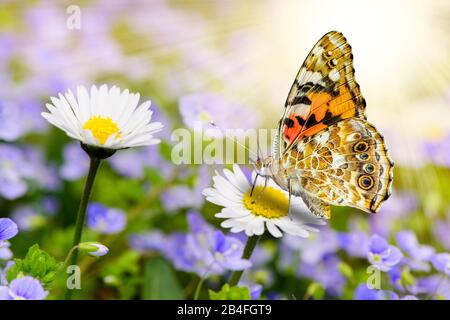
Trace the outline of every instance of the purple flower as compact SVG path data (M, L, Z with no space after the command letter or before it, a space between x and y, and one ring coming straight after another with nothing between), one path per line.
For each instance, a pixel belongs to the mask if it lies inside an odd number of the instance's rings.
M417 209L417 199L415 194L407 192L394 192L390 199L383 205L377 215L370 217L371 233L376 233L383 237L388 237L392 231L392 227L397 219L401 219L408 215L412 212Z
M162 158L159 152L152 147L143 147L145 148L136 149L122 150L108 160L114 170L126 177L139 179L144 178L145 168L152 168L158 171L162 177L168 177L172 169L168 162Z
M17 223L20 229L26 231L34 230L43 226L47 223L47 218L42 214L36 211L32 206L26 205L20 205L12 211L11 215Z
M305 263L309 264L313 264L318 263L325 257L338 251L339 249L339 243L337 234L331 229L326 227L321 230L321 233L313 234L310 238L306 239L298 237L286 235L286 237L283 237L283 242L291 248L300 251L300 260Z
M52 196L45 196L44 198L43 196L41 207L42 205L42 210L47 214L51 216L53 216L59 210L60 206L59 202L58 202L57 198L56 198Z
M367 234L361 231L351 231L347 233L338 233L338 237L340 245L347 254L352 257L366 257L369 248L370 238Z
M251 300L258 300L260 299L263 288L263 286L259 284L248 284L244 281L240 281L239 284L240 287L244 286L248 288L250 292L250 296Z
M13 256L13 254L9 247L10 247L10 245L9 241L0 241L0 260L10 260Z
M112 234L120 232L125 228L126 224L126 217L125 213L121 210L114 208L109 208L99 203L92 203L88 205L87 214L87 226L91 229L99 233L106 234Z
M433 228L434 232L433 232L437 239L445 249L450 250L450 221L442 220L438 220L440 221L436 221Z
M448 253L438 253L440 254L436 254L431 257L431 261L436 270L437 270L443 273L448 276L450 275L450 254Z
M0 116L0 139L7 141L14 141L28 133L33 132L43 132L48 126L44 119L40 115L42 108L40 104L34 101L19 101L14 103L10 102L6 102L2 104Z
M385 290L381 290L371 289L365 284L361 284L355 289L354 298L356 300L397 300L399 299L398 295L394 292Z
M40 187L46 190L55 191L60 187L60 181L57 172L56 167L50 164L46 163L45 156L42 150L28 146L23 149L24 155L25 160L27 164L26 169L26 177L36 183Z
M99 243L95 242L83 242L78 245L79 250L85 252L89 255L96 257L100 257L106 255L109 251L109 249L105 246Z
M394 246L388 244L388 242L383 238L376 234L373 234L370 240L369 249L367 256L370 263L375 266L379 268L381 271L386 272L390 270L394 266L398 264L401 260L403 256L399 249Z
M433 298L450 300L450 280L444 275L439 275L437 274L435 275L419 278L417 282L416 291L419 294L426 294L426 298Z
M339 270L338 266L340 262L339 258L333 254L329 254L329 255L322 257L322 259L316 263L308 263L300 261L300 264L298 268L298 275L301 277L311 279L319 283L324 287L328 294L332 296L337 297L341 295L345 285L346 280Z
M168 211L175 211L182 208L192 208L196 209L200 208L204 201L204 197L202 194L203 189L207 187L209 183L210 177L208 174L208 169L205 165L199 168L197 176L196 175L197 180L193 188L188 187L184 185L177 185L172 187L162 194L161 199L164 206Z
M25 181L27 177L27 170L28 166L22 150L15 146L4 144L0 144L0 195L7 199L15 199L23 196L26 192L28 187Z
M8 218L0 218L0 242L3 241L8 240L14 237L18 233L18 229L17 224L10 219Z
M161 232L157 230L153 231L142 233L132 234L129 238L129 244L132 249L136 250L141 252L154 251L164 252L168 241L167 237Z
M239 240L235 238L230 236L226 236L220 231L215 231L212 236L212 241L211 246L208 246L208 254L211 254L205 257L207 261L209 260L214 263L225 269L234 271L238 270L242 270L250 267L251 263L247 260L241 258L243 250L243 244ZM198 243L201 245L203 243Z
M229 270L242 270L250 267L251 263L247 260L241 258L243 250L243 243L235 237L225 235L220 231L216 230L210 225L196 212L190 212L188 215L188 220L191 232L186 234L180 233L175 233L169 236L166 245L162 246L161 253L173 262L176 269L196 273L200 276L222 274ZM158 250L158 245L154 247Z
M67 180L76 180L86 175L88 171L89 165L89 158L87 154L81 148L79 143L74 142L66 145L63 152L63 156L64 162L59 172L62 177Z
M434 141L429 141L425 142L423 146L424 150L424 154L426 154L431 161L436 164L441 166L450 167L450 156L447 151L450 147L450 134L448 134L441 139Z
M7 286L8 284L8 282L6 278L6 271L16 262L12 261L8 261L3 269L0 269L0 286Z
M48 294L48 292L44 290L40 282L29 275L21 278L14 279L8 286L0 286L0 300L42 300L46 298Z
M398 233L396 237L398 246L409 256L404 257L404 261L412 270L421 271L429 271L430 267L428 262L429 262L431 257L434 253L434 248L430 246L422 245L418 244L417 238L414 232L410 231L403 231Z
M0 260L7 260L11 259L13 255L10 249L9 250L10 244L7 240L8 240L14 237L18 233L18 229L17 224L10 219L8 218L0 218Z
M167 211L172 212L182 208L199 208L203 202L203 199L196 196L196 191L193 189L183 185L177 185L179 186L174 186L170 188L162 194L161 199L164 207Z
M241 129L245 130L257 127L259 123L258 117L247 107L236 102L230 100L220 94L212 93L198 93L181 97L179 101L179 109L186 126L196 131L201 130L205 130L205 134L214 137L219 137L223 135L209 124L212 120L220 130L235 129ZM239 117L235 116L239 113Z
M142 155L142 150L130 149L128 150L123 150L115 155L115 156L109 159L109 161L113 169L123 176L130 178L142 178L144 175L145 158Z

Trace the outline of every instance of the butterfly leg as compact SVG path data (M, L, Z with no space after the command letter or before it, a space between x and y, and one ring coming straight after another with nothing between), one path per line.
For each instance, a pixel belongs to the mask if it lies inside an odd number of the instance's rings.
M254 189L256 185L256 184L259 174L257 173L253 182L250 194L250 197L252 197Z
M265 178L264 185L262 189L258 194L255 200L254 200L255 202L258 201L263 194L266 188L268 183L268 179L270 178L266 177Z
M288 201L288 215L291 220L293 220L291 213L291 198L292 192L291 183L291 179L288 179L288 194L289 192Z

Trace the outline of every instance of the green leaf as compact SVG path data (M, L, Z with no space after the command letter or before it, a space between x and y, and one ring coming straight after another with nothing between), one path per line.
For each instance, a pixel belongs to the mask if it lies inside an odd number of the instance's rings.
M105 267L101 273L101 277L114 277L114 280L111 282L116 282L128 274L137 275L139 271L139 264L140 254L136 251L126 251L117 258L110 261L108 265ZM112 280L112 278L109 279Z
M340 262L338 266L338 268L341 274L345 276L345 277L349 279L353 279L354 277L353 271L351 266L348 264L344 262Z
M38 245L36 244L29 248L28 252L24 259L15 259L13 264L6 272L6 277L9 282L19 277L28 276L32 276L40 281L45 289L49 289L49 287L55 278L57 272L63 264L58 262L54 258L44 251L40 249Z
M413 275L411 273L409 269L410 268L405 268L401 273L401 284L405 286L413 286L415 283L415 279Z
M144 278L142 298L146 300L179 300L183 299L183 292L173 271L168 263L160 257L152 257L147 260L144 270Z
M307 299L312 298L315 300L320 300L324 297L325 291L323 287L320 283L314 282L307 287L306 295L305 295Z
M209 290L209 295L211 300L249 300L251 299L249 287L237 287L239 286L230 287L229 284L225 284L221 289L220 291L216 292Z

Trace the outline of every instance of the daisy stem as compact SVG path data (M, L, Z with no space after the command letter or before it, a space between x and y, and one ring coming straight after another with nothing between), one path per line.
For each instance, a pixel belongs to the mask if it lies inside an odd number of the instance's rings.
M251 256L260 238L260 236L254 236L248 237L245 247L243 251L242 259L250 259ZM231 275L229 283L230 286L236 286L239 282L244 271L245 270L239 270L241 271L236 271Z
M75 232L73 240L72 248L75 248L72 253L70 261L70 265L76 265L78 257L78 247L81 240L82 233L85 219L87 206L88 204L96 174L102 160L94 156L90 156L90 163L88 175L86 180L84 189L82 197L80 203L77 215L76 223ZM72 296L73 290L68 288L67 287L65 294L65 299L70 300Z

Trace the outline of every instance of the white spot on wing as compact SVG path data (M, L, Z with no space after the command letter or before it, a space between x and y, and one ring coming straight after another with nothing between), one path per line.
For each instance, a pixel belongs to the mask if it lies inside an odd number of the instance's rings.
M329 139L330 133L327 131L320 134L315 138L317 145L321 145L326 143Z
M346 161L344 156L340 155L333 155L332 169L333 168L338 168L344 164L345 164Z
M322 76L320 72L305 71L304 77L305 81L302 81L304 82L299 84L302 85L307 82L311 82L315 84L320 83L323 77Z
M339 72L335 69L331 69L328 75L328 76L333 82L337 82L338 81L340 77Z

